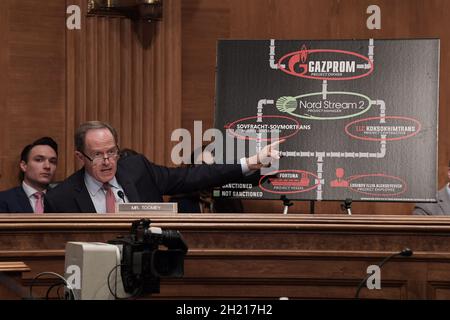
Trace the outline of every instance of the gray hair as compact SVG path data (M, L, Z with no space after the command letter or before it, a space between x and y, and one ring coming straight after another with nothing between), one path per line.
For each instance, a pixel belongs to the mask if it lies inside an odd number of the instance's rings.
M87 121L89 122L82 123L77 129L75 133L75 141L74 139L76 149L77 151L84 152L85 142L85 138L86 134L89 130L100 129L107 129L110 131L114 138L116 145L118 141L118 138L116 130L109 124L105 122L99 121Z

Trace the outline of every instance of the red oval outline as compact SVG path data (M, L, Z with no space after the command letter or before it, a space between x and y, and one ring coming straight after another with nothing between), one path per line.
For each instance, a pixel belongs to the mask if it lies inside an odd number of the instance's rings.
M374 70L374 64L369 58L362 55L358 53L342 50L326 49L314 49L312 50L307 50L308 56L310 52L311 53L322 52L331 52L344 54L351 55L358 57L368 62L371 66L368 72L361 75L351 77L335 78L324 77L314 76L307 76L292 72L281 67L281 62L285 59L296 54L302 53L302 51L298 51L289 53L280 58L277 64L279 70L291 75L304 78L311 79L324 80L328 80L332 81L335 80L339 81L346 80L353 80L365 77L370 75Z
M408 190L407 183L402 179L398 177L388 175L379 173L377 174L373 174L359 175L352 177L348 178L349 185L348 189L353 191L359 193L371 196L386 197L393 196L397 196L404 193ZM374 176L379 176L393 178L394 180L396 179L403 183L404 189L402 192L400 192L393 194L388 194L386 195L382 194L370 193L366 192L358 191L355 189L350 187L350 182L351 182L356 179L367 177L371 177Z
M239 119L226 125L225 126L226 132L232 136L236 137L237 139L246 140L253 140L258 141L258 139L257 138L245 137L242 136L230 131L230 126L234 125L239 122L246 120L260 117L265 118L283 118L291 120L298 126L298 129L291 134L283 137L278 137L278 140L285 139L287 139L297 134L300 130L300 124L298 120L294 118L289 117L280 115L263 115L261 116L252 116L244 118ZM274 139L272 138L266 138L262 139L259 139L259 141L271 141Z
M277 170L279 171L274 171L269 174L262 176L259 181L258 184L261 190L274 194L291 194L307 192L315 189L319 186L320 182L320 180L318 183L307 189L298 191L271 191L261 185L261 182L265 177L277 174L283 172L289 172L306 173L310 175L318 180L319 180L318 176L310 172L303 170Z
M410 134L403 137L391 138L386 138L385 141L396 141L405 139L410 138L416 135L420 132L422 127L421 123L417 120L412 118L400 116L386 116L383 118L388 119L398 119L409 120L418 124L418 130ZM368 138L370 137L365 138L357 136L349 132L348 127L353 124L361 122L371 120L380 119L383 117L368 117L370 118L366 118L353 121L349 123L345 126L345 133L349 136L356 139L360 140L369 141L383 141L383 139L381 138Z

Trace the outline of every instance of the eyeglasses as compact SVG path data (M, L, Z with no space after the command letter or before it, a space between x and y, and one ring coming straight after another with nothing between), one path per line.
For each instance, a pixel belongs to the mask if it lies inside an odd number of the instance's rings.
M111 159L116 160L119 156L119 147L117 146L114 148L109 150L105 153L101 152L95 152L92 158L87 155L82 151L80 151L83 155L85 157L89 160L94 164L98 164L102 163L106 159L110 160Z

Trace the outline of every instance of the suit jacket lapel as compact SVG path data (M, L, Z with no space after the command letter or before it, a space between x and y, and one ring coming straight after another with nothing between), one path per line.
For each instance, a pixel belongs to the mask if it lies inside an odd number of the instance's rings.
M444 214L449 215L450 215L450 197L447 191L447 187L445 187L439 191L438 194L438 202Z
M77 178L75 182L74 183L74 189L78 192L75 196L75 200L77 203L81 212L95 213L96 211L95 207L90 196L84 181L84 168L77 172Z
M138 192L135 185L128 179L126 173L124 173L122 169L118 166L116 177L120 185L123 187L125 194L130 202L140 202L141 200Z
M27 212L32 213L34 212L31 205L29 200L25 192L21 186L20 185L17 189L16 195L17 197L17 202L22 212L26 213Z

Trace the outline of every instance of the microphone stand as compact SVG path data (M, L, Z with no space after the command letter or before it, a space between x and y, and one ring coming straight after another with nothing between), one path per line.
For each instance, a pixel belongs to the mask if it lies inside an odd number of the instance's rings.
M377 266L381 269L382 266L391 259L397 256L399 256L408 257L413 255L413 251L409 248L405 248L401 251L393 254L387 257L380 262ZM372 274L367 274L364 278L359 284L355 295L355 299L358 299L359 297L360 292L364 284L370 276L371 276L375 273L370 273Z
M119 197L124 202L122 203L126 203L125 199L125 195L124 195L123 191L119 190L117 193Z
M315 214L315 202L316 201L312 200L310 202L310 214Z
M352 216L351 208L352 204L352 200L351 198L347 198L347 200L346 198L343 204L341 204L341 208L342 210L346 210L348 215Z
M292 203L284 194L282 197L281 195L281 199L283 202L284 207L283 214L285 214L285 216L288 212L289 207L293 205L293 201Z

